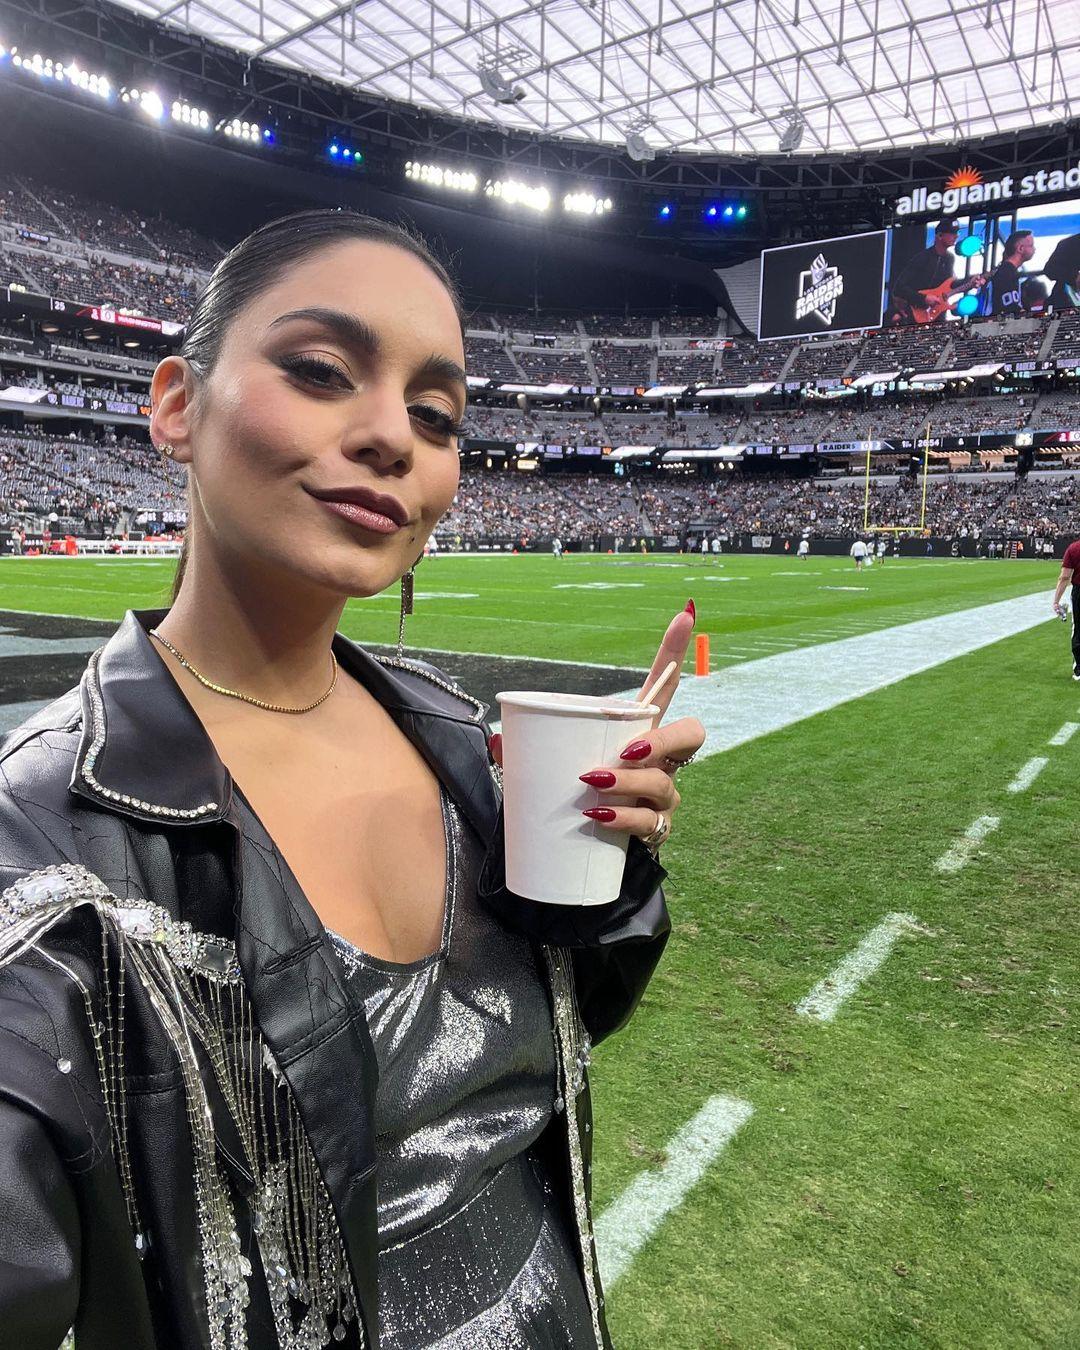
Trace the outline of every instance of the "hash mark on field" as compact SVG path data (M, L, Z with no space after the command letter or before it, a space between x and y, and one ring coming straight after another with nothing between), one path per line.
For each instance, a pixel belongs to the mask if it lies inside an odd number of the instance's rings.
M903 933L924 931L914 915L903 913L891 913L865 937L855 950L846 956L827 977L818 983L796 1007L796 1013L821 1021L830 1021L849 996L872 974L882 965L896 941Z
M1067 744L1077 730L1080 729L1080 724L1072 722L1066 722L1055 734L1049 741L1048 744L1055 747Z
M1008 785L1007 790L1011 793L1017 793L1027 790L1049 762L1047 757L1033 757L1023 765L1015 777Z
M708 1167L754 1112L750 1102L737 1098L719 1094L708 1099L692 1119L680 1128L664 1150L666 1159L660 1167L641 1174L602 1212L596 1223L596 1244L602 1284L610 1289L629 1267L634 1259L671 1211L677 1208Z
M985 815L977 818L967 830L934 864L937 871L949 873L955 873L964 867L988 835L1000 825L1000 817Z

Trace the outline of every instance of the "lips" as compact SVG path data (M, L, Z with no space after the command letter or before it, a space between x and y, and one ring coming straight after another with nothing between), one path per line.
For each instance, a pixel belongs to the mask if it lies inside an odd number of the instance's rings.
M408 512L402 503L392 496L364 487L345 487L347 488L324 490L308 490L310 494L328 503L353 504L387 517L401 527L408 523Z

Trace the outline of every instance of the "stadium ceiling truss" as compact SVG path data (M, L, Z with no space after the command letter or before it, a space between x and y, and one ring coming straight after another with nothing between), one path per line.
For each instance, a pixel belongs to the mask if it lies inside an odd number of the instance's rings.
M664 0L350 0L122 0L123 9L234 49L253 61L268 61L333 82L359 96L374 96L515 131L614 146L636 133L659 154L757 155L778 153L784 129L793 127L799 153L870 151L988 137L1067 121L1080 103L1080 0ZM494 75L482 90L480 71ZM507 101L491 96L493 83Z

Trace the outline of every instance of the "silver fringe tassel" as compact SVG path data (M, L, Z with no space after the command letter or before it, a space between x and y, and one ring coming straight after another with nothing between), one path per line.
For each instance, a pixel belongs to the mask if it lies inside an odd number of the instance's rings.
M0 966L31 950L66 973L83 993L117 1163L138 1255L145 1258L151 1239L140 1219L128 1144L124 1066L124 990L127 979L136 979L145 991L178 1058L183 1077L195 1167L194 1180L211 1350L247 1350L246 1316L253 1265L243 1253L229 1182L219 1167L210 1101L200 1071L200 1053L209 1065L244 1147L243 1164L255 1182L250 1225L264 1269L280 1350L315 1350L345 1338L354 1319L360 1344L366 1344L351 1277L333 1209L287 1083L255 1023L233 943L177 922L161 906L115 897L96 875L74 863L32 871L0 894ZM56 923L82 904L94 908L102 925L102 975L100 1016L88 988L72 969L37 945Z
M576 1099L585 1088L588 1066L591 1061L591 1041L579 1014L570 953L564 948L545 945L543 949L553 995L555 1039L559 1094L555 1104L556 1111L565 1111L575 1217L582 1253L586 1288L598 1350L603 1344L599 1313L605 1302L600 1280L594 1233L585 1185L584 1158L576 1114Z

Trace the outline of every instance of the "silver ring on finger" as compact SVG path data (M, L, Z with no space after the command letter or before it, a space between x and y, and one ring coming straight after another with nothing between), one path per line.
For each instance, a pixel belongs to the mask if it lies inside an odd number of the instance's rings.
M676 759L666 755L661 756L661 763L665 770L671 772L675 772L680 768L685 766L694 761L698 752L694 752L688 757L681 759Z
M656 810L657 822L653 830L649 835L642 837L642 841L651 851L655 852L668 836L671 829L671 822L663 813Z

